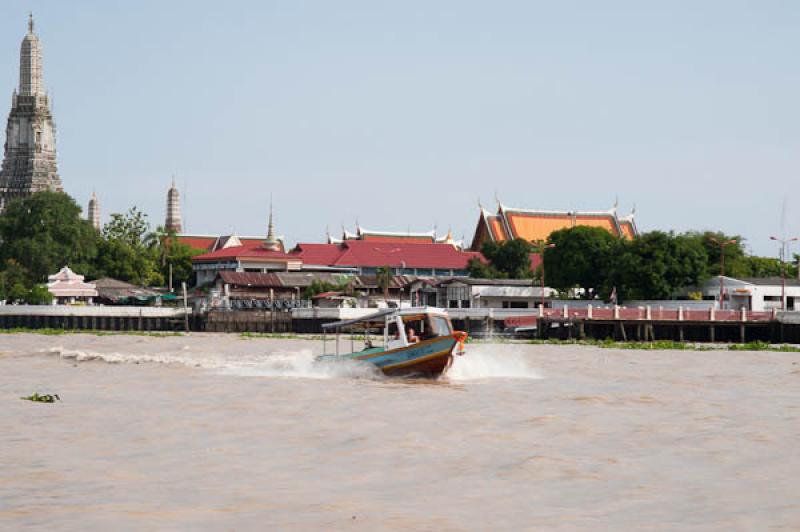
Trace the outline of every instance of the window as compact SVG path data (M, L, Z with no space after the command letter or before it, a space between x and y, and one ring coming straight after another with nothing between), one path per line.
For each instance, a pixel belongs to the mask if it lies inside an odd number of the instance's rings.
M452 334L451 328L449 323L447 319L443 317L439 316L432 316L432 327L433 329L432 333L437 336L447 336Z
M529 306L526 301L503 301L503 309L511 309L528 308Z

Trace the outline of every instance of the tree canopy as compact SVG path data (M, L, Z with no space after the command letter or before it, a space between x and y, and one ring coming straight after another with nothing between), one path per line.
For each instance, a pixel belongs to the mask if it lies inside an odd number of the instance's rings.
M645 233L632 240L619 239L600 229L577 227L553 232L548 241L556 246L545 251L544 258L547 285L562 291L578 289L582 297L607 299L615 288L620 300L643 299L667 299L675 296L680 289L698 285L708 278L719 273L721 253L725 254L725 274L739 277L754 277L780 274L780 264L778 260L746 255L740 238L712 232L679 234L657 231ZM720 246L717 242L736 240L734 244ZM787 272L792 273L794 267L787 264Z
M179 242L174 233L168 234L160 228L151 231L146 215L134 207L123 214L115 213L99 233L89 222L81 217L81 209L67 194L55 192L41 192L10 202L0 218L0 299L33 303L47 302L49 293L39 284L46 281L47 276L56 272L66 265L91 279L106 276L140 285L165 286L171 270L175 286L183 282L191 284L193 277L191 257L199 252Z
M579 287L583 296L592 300L598 291L602 291L606 284L606 275L611 266L609 262L615 254L615 250L619 243L618 239L602 228L579 226L574 228L555 231L550 235L549 242L555 246L544 250L545 270L545 282L548 286L563 292Z
M81 209L69 195L58 192L40 192L30 196L10 202L0 217L0 263L5 264L12 258L24 271L24 284L29 287L33 283L44 282L49 274L53 274L66 264L76 271L89 272L97 256L99 236L88 221L80 217Z
M487 264L477 259L471 259L468 264L468 269L472 277L481 278L504 278L519 279L530 278L532 275L531 271L530 254L532 250L531 244L520 238L508 241L496 242L491 241L485 242L481 248L482 255L489 262Z

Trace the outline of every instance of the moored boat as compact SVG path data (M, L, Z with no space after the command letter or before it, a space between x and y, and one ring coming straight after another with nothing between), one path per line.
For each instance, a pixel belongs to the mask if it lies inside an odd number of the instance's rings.
M355 360L372 364L387 376L410 376L439 377L452 362L453 356L463 354L467 333L460 331L454 331L450 320L445 310L426 307L422 308L388 309L357 319L339 321L323 325L323 331L335 333L334 353L327 353L319 357L319 361ZM342 352L342 333L350 335L350 352ZM362 334L364 344L362 350L355 350L355 337Z

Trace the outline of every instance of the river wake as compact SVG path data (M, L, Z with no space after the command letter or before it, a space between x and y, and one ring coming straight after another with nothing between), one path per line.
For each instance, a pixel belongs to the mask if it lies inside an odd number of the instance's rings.
M463 381L500 378L529 379L541 379L541 375L532 367L522 352L496 345L469 346L465 355L455 357L451 366L446 372L444 377L451 381Z
M299 378L314 379L349 378L382 379L382 373L369 363L346 360L319 362L312 349L283 350L267 351L264 347L246 343L228 343L218 346L206 345L199 349L184 345L156 351L154 345L137 344L129 345L127 349L103 350L72 349L64 346L53 347L39 352L78 362L99 361L112 364L139 364L148 363L201 368L225 375L247 377ZM537 379L541 377L522 353L510 346L480 345L469 347L465 356L456 356L441 379L451 381L475 381L485 379Z

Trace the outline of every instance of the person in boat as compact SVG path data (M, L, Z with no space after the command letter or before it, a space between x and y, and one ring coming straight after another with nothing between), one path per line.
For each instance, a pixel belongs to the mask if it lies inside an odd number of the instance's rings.
M420 339L416 334L416 333L414 329L409 327L407 330L407 340L409 344L419 343Z

